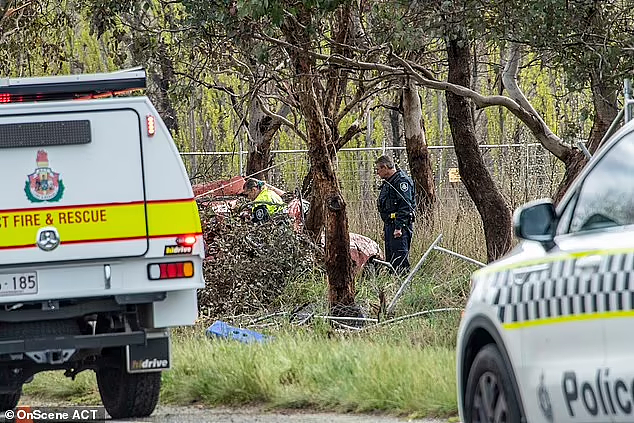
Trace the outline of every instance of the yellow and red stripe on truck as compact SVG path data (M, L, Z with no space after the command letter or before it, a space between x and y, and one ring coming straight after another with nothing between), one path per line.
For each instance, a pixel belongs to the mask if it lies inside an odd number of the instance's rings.
M36 247L36 238L38 230L43 227L52 226L58 230L62 244L115 241L176 236L184 234L198 235L202 233L200 220L195 199L175 199L177 200L140 201L136 202L62 206L6 210L0 210L0 249L8 249ZM146 229L145 208L147 204L147 233Z

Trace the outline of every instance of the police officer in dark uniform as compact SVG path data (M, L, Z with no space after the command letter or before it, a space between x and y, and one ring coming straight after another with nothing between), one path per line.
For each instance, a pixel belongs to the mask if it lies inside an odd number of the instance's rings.
M408 271L410 267L408 256L412 237L415 206L415 192L414 185L410 177L401 170L396 168L391 158L384 155L375 160L377 173L383 180L377 204L379 212L384 223L385 254L387 259L398 272Z

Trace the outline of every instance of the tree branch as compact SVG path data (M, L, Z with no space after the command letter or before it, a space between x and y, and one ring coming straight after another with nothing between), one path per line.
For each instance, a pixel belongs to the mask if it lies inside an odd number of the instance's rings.
M174 74L180 76L187 78L196 83L206 88L211 89L217 90L225 93L232 97L240 97L232 89L221 85L213 84L208 83L197 78L187 73L182 72L174 71Z
M278 120L293 130L303 141L307 142L307 136L295 125L290 121L284 117L271 111L266 105L264 101L260 101L260 105L263 112L268 116L274 119Z
M383 108L387 110L395 111L401 113L401 111L399 107L382 103L380 104L378 104L371 107L370 108L372 111L378 108Z
M380 92L388 89L388 87L381 87L376 89L372 89L368 91L358 91L354 99L347 103L345 107L337 117L337 122L339 122L351 111L353 107Z
M517 77L521 52L521 48L519 44L513 44L509 51L509 59L504 68L502 76L503 84L512 99L524 109L532 118L530 121L522 119L540 142L545 148L562 161L570 154L571 148L563 144L560 138L554 134L539 114L533 107L524 95L517 83Z
M348 80L348 74L335 67L328 67L326 73L328 77L324 97L324 112L327 117L335 117L342 102ZM347 6L341 8L337 13L336 24L337 30L335 34L335 44L332 45L332 50L337 54L345 56L352 55L352 50L346 41L350 38L351 12L351 7Z
M357 118L352 124L346 131L343 136L339 137L335 146L336 150L340 149L344 146L356 135L364 131L365 131L366 127L362 127L359 123L359 121Z
M27 1L27 2L20 6L13 8L11 6L13 2L6 2L4 5L4 10L0 19L0 23L3 23L5 19L7 19L12 16L26 8L30 6L33 2L31 1Z
M542 145L558 158L565 162L570 153L571 149L565 145L561 141L547 126L536 111L531 106L528 110L512 98L501 95L483 95L469 88L441 81L429 79L417 72L407 61L392 53L392 56L419 85L426 88L450 92L459 96L471 99L478 108L484 108L492 106L503 106L524 123ZM402 72L399 68L379 63L370 63L335 55L329 56L309 51L307 52L315 58L355 69L373 70L379 72L393 73ZM263 40L291 49L298 49L298 47L281 40L261 34L260 36Z

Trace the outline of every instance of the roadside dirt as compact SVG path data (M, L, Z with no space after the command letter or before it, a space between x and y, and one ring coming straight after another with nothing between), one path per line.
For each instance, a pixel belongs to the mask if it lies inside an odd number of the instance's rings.
M320 423L324 422L331 423L402 423L406 422L423 423L441 423L456 422L456 419L417 419L401 418L378 414L362 414L330 413L300 410L280 410L270 411L262 408L252 407L230 408L224 407L210 408L198 405L184 406L159 405L150 417L122 420L110 420L122 422L190 423L206 422L221 423ZM69 407L73 405L66 402L58 402L44 401L27 396L23 396L19 405L29 405L33 408L42 407Z

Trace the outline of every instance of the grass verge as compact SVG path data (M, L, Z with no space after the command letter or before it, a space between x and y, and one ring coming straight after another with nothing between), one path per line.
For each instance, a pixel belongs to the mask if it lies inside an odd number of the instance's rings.
M276 331L268 343L247 345L232 341L212 340L204 337L199 330L180 331L173 339L173 369L164 373L161 403L168 404L186 405L194 403L231 406L256 404L271 408L305 408L330 411L369 412L379 411L395 415L422 416L449 416L456 415L455 354L452 348L440 346L422 346L411 337L409 332L420 330L415 322L409 322L409 326L379 330L357 334L343 334L329 330L283 329ZM93 372L81 373L75 382L65 378L61 372L48 372L37 375L32 383L25 385L24 393L33 399L44 401L68 401L79 404L100 403Z

